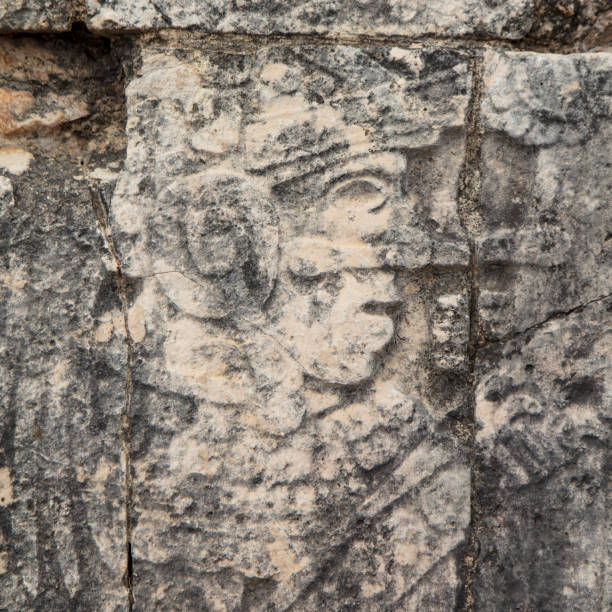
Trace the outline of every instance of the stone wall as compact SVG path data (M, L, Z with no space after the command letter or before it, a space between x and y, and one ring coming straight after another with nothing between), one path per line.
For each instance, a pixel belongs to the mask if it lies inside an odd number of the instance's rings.
M0 13L0 611L141 611L610 610L608 447L611 355L612 13L604 0L353 0L285 2L274 0L4 0Z

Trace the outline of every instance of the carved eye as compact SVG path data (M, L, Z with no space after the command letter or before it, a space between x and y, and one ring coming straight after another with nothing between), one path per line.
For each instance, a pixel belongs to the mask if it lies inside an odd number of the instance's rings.
M373 178L364 178L350 179L341 183L330 192L330 197L334 206L347 210L357 210L363 213L376 213L383 209L386 202L387 196L385 192L385 184Z
M341 288L342 282L340 273L334 273L328 272L311 277L306 277L291 273L290 276L293 288L303 295L315 295L317 292L322 291L334 296L338 294Z

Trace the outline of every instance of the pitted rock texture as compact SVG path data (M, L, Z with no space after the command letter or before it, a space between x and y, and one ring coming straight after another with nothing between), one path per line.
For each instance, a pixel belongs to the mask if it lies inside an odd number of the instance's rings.
M529 33L528 38L553 47L570 44L578 47L582 50L608 46L612 39L612 11L608 0L537 0L534 6L534 16L532 29Z
M612 35L612 13L607 0L501 0L486 2L471 0L389 0L374 2L331 1L311 0L294 5L277 0L257 0L248 2L209 0L170 1L166 0L5 0L0 3L0 33L68 32L75 27L84 27L100 33L147 32L171 28L196 30L201 32L258 35L290 34L337 36L377 36L434 37L442 39L461 38L517 40L553 47L571 46L577 51L609 46Z
M111 280L103 262L103 244L91 220L90 195L84 180L74 176L75 164L67 154L54 159L39 152L16 175L9 171L0 177L2 275L0 284L2 311L1 372L2 422L0 485L0 610L87 609L122 610L125 599L119 560L124 556L124 509L122 449L117 433L124 394L116 375L93 354L96 312Z
M439 0L387 0L383 2L353 2L346 0L331 2L315 0L293 4L277 0L258 0L247 3L219 0L176 2L137 0L118 2L111 0L87 0L88 19L91 28L97 30L120 28L138 29L193 28L209 32L229 32L267 35L277 33L422 36L433 35L445 37L475 35L515 39L523 36L532 28L533 0L517 0L485 3L472 0L457 0L450 2Z
M481 549L474 589L476 609L605 610L610 608L607 514L609 510L607 474L610 415L611 321L612 304L609 298L593 304L574 314L553 320L523 336L480 353L478 361L478 385L476 393L478 468L476 479L477 498L484 508L479 534Z
M611 269L610 152L612 56L606 53L567 55L489 52L485 58L481 117L483 130L479 232L476 245L479 280L475 410L476 428L473 531L478 542L471 594L474 609L603 610L609 609L609 554L606 542L609 486L606 478L610 416L610 321Z
M70 31L74 16L73 3L69 0L1 0L0 5L0 33L21 32Z
M111 204L111 231L133 291L127 319L134 349L132 416L134 481L132 545L135 601L146 607L184 609L199 605L213 609L373 609L387 606L418 610L424 605L453 606L458 585L456 558L469 521L470 476L464 451L444 426L448 413L466 408L469 249L457 214L456 191L464 141L463 126L470 84L465 56L450 50L406 51L392 48L314 47L272 47L253 52L177 47L172 43L145 44L127 91L128 155ZM108 337L108 355L123 344L120 338Z
M0 119L0 322L0 554L0 610L61 610L76 609L124 611L127 596L122 582L125 554L125 513L123 449L118 433L125 395L121 380L125 375L125 355L114 372L95 354L97 317L116 301L112 263L107 257L92 211L88 177L100 163L106 170L122 159L121 142L111 127L98 125L96 144L88 137L96 121L89 117L77 128L64 113L70 106L97 112L75 80L77 62L85 83L94 81L95 63L76 46L21 38L0 40L2 52L0 68L3 84L36 100L30 111L16 117L22 128L16 131L12 106ZM104 74L96 73L97 92L103 91ZM104 133L112 134L114 142L104 142Z
M88 59L84 51L69 43L41 42L28 36L0 39L0 131L3 136L19 135L47 128L53 128L88 117L91 112L92 96L88 89L94 90L100 86L93 82L96 76L95 63Z
M565 55L489 52L485 58L482 115L483 139L482 192L478 210L482 225L476 245L480 278L479 301L479 318L484 341L520 332L556 313L570 310L589 301L612 293L612 256L610 245L612 174L610 152L612 132L612 53Z

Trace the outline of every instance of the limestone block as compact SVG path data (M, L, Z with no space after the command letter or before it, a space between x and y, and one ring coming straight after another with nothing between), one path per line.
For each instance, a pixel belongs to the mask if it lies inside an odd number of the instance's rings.
M91 355L95 346L95 313L108 272L101 261L101 241L92 222L89 194L83 183L73 179L71 163L59 163L35 154L25 168L12 166L0 179L0 250L2 261L0 284L3 329L0 347L1 440L0 445L0 511L2 518L0 549L0 608L9 610L56 609L73 605L87 609L122 610L127 598L121 579L125 559L123 475L118 417L125 400L123 390L105 364Z
M54 44L14 38L0 41L2 85L37 96L38 111L19 115L23 130L2 130L0 141L0 610L101 610L119 612L127 608L127 593L122 581L126 560L123 450L120 435L120 415L125 402L125 354L121 355L114 370L95 353L100 339L97 318L115 302L112 262L105 260L102 237L97 229L86 178L90 158L81 138L70 131L71 123L59 120L36 126L35 112L44 117L54 96L61 97L58 81L74 100L78 99L68 63L81 61L83 78L92 67L79 51L64 44L54 50ZM115 149L100 137L95 144L95 163L99 163Z
M359 48L344 46L274 46L255 49L223 48L172 38L142 45L127 91L127 158L110 207L111 230L130 288L128 326L134 353L132 415L134 596L140 609L295 610L453 609L458 583L457 560L469 519L470 476L464 451L446 425L448 412L463 412L467 400L468 246L457 212L457 186L463 155L465 113L471 85L464 54L448 49Z
M534 0L503 0L495 2L467 0L389 0L372 2L343 0L332 1L312 0L292 4L283 0L256 0L248 2L221 0L125 0L87 0L88 26L94 30L109 30L120 29L143 30L174 28L192 28L206 32L259 34L266 35L277 33L341 35L374 35L437 36L445 38L456 36L491 36L509 39L519 39L530 31L533 22Z
M609 438L611 352L611 302L609 298L592 304L579 312L552 320L523 336L480 352L477 369L479 382L476 393L477 450L478 466L475 478L478 502L482 507L482 517L477 529L481 547L473 589L476 610L526 609L541 610L605 610L610 608L608 543L609 539L609 503L606 499L609 485L606 467Z
M610 170L612 123L612 53L562 55L489 52L485 61L482 121L484 132L480 213L482 222L477 248L480 274L479 316L485 340L524 330L558 312L567 311L612 292L610 243L612 174Z
M476 609L544 609L605 610L607 572L605 450L609 432L605 428L609 416L610 328L610 222L610 79L612 63L610 54L553 55L516 53L488 53L485 62L482 120L484 130L482 174L481 225L477 246L479 277L478 316L484 348L477 352L475 509L474 529L480 545L472 591Z

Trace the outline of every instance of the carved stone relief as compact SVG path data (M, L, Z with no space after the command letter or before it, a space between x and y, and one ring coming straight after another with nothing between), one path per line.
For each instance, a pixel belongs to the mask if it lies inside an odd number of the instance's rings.
M608 54L547 55L497 52L485 56L482 117L486 130L483 145L483 188L479 211L483 228L477 243L479 274L478 313L481 349L476 355L476 394L475 399L477 467L473 474L481 541L488 543L479 550L479 574L473 586L476 608L506 608L603 610L609 607L604 583L609 582L609 554L605 543L607 494L605 481L610 407L610 301L611 287L610 230L612 224L610 159L612 56Z
M483 340L503 338L526 329L552 315L610 294L612 290L609 238L611 216L609 194L612 187L610 171L611 101L612 57L608 54L546 55L490 52L485 59L485 90L481 115L486 132L483 144L483 191L479 208L482 226L478 242L478 255L480 271L479 314Z
M444 427L446 414L464 409L465 385L440 389L435 379L452 374L460 379L467 353L467 268L469 252L455 202L469 84L465 59L455 52L309 47L264 49L252 54L190 50L178 57L170 44L142 48L142 65L128 87L128 156L111 205L111 229L134 294L127 321L134 348L135 414L133 555L138 581L135 594L156 605L199 598L213 609L322 608L324 593L308 588L325 573L326 589L335 601L352 601L343 584L348 580L363 601L417 609L428 597L452 602L457 584L456 555L469 520L470 477L462 449Z
M612 75L609 4L601 0L319 2L149 0L17 0L1 5L0 77L0 611L364 611L609 610L610 567L607 537L610 400L610 131Z

